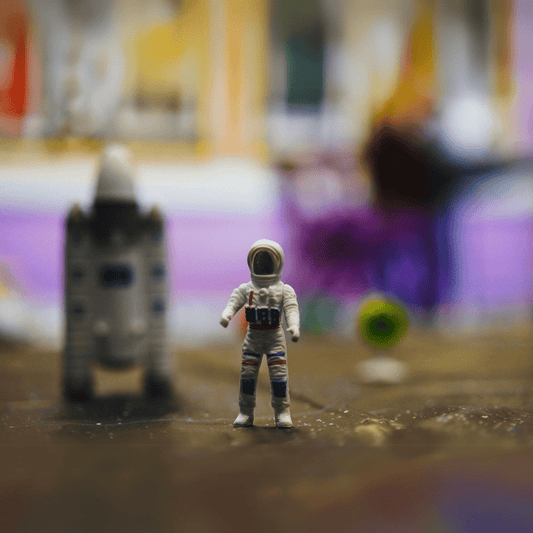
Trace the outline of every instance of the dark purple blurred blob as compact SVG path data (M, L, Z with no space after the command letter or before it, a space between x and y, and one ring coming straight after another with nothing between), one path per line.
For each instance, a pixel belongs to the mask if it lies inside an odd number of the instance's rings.
M509 483L502 482L502 480L484 479L477 480L465 477L445 480L438 487L438 498L436 505L441 515L446 518L447 523L454 525L456 531L467 531L471 533L497 533L505 531L531 531L533 527L533 507L531 503L531 487L514 486Z
M350 180L358 179L356 158L352 157L348 166L346 154L338 155L339 165L334 155L319 159L292 169L281 169L283 202L288 241L297 263L291 272L290 280L299 294L328 294L350 301L369 291L380 291L400 299L411 307L414 312L424 317L431 317L436 307L447 292L449 284L449 269L446 210L437 205L433 185L421 187L428 174L428 163L410 147L403 148L399 139L379 138L372 147L375 166L378 203L373 206L360 203L360 199L347 195L336 204L310 215L298 199L298 187L293 184L307 179L305 175L321 171L331 172L332 166L345 190L350 190ZM395 187L397 181L404 182ZM382 162L389 157L392 161Z
M297 277L294 281L301 293L321 292L343 297L358 296L370 290L382 291L400 299L414 308L420 308L429 312L438 304L447 287L447 280L440 271L439 253L436 235L440 230L438 223L445 224L443 220L434 220L426 213L403 210L385 216L381 211L362 207L359 211L347 211L336 213L326 219L298 224L299 258L300 272L306 274ZM443 248L447 243L440 243Z
M457 294L458 269L464 269L464 265L458 264L459 256L472 257L474 243L460 243L456 227L461 224L463 234L471 224L467 213L459 213L462 220L457 220L457 209L472 185L493 179L502 180L514 162L496 161L471 162L452 160L436 142L430 142L419 128L392 126L386 124L372 133L359 161L346 152L312 155L293 163L280 164L282 211L284 216L285 240L293 258L287 278L300 295L312 298L322 295L333 296L347 302L358 300L365 292L380 291L404 302L421 322L429 324L434 320L438 306L469 294ZM500 274L510 271L491 264L495 256L494 250L507 246L524 255L521 238L513 238L511 242L494 242L474 261L487 272L500 268ZM362 182L361 160L369 167L375 197L373 203L364 202L364 191L356 185ZM489 277L477 272L469 272L469 285L481 287L483 294L491 292ZM488 224L483 224L483 231L488 234ZM458 257L456 245L462 246ZM505 220L497 220L496 224L505 224ZM517 281L520 274L510 276ZM508 293L511 299L518 295Z
M440 461L410 460L403 464L391 463L389 473L377 480L373 477L370 485L366 487L360 481L339 500L312 514L309 531L331 530L332 523L335 531L348 531L416 533L491 533L533 531L533 508L531 504L532 484L532 461L530 455L519 455L478 457L474 453L472 457Z

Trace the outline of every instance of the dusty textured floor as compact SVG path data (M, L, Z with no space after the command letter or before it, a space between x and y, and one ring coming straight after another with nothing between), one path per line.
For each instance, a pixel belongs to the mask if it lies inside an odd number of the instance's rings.
M147 404L137 395L141 377L139 369L124 373L96 372L98 400L85 408L63 406L59 396L60 355L2 343L0 351L0 531L72 533L119 531L152 533L182 531L222 532L301 531L457 532L533 531L533 349L530 332L526 329L473 337L450 338L428 333L411 333L394 354L410 365L410 377L403 385L373 388L358 383L354 365L370 354L362 346L321 337L307 338L289 348L289 364L294 430L277 430L273 427L266 368L262 368L255 429L233 429L231 423L236 413L240 347L180 353L176 374L179 397L174 404Z

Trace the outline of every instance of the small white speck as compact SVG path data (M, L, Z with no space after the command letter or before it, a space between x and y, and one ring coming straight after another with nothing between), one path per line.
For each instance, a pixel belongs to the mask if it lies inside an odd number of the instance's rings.
M101 426L103 424L99 423L96 423L97 426Z
M348 410L344 410L343 413L345 414L349 412Z

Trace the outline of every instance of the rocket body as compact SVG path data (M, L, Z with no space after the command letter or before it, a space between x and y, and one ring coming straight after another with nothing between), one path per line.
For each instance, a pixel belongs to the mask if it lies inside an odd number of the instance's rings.
M147 380L153 382L170 382L170 370L166 339L166 301L167 297L166 254L163 219L156 208L148 214L141 214L136 203L127 163L119 152L106 163L105 154L92 211L85 213L76 205L70 212L66 226L65 287L66 339L64 365L64 376L66 396L72 391L84 390L91 379L91 365L96 363L109 368L118 369L143 363L147 370Z

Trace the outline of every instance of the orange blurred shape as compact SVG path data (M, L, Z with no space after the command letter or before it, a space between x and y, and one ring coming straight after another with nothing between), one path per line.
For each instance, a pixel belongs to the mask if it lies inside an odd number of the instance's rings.
M246 334L248 323L246 320L244 311L240 310L237 314L235 318L236 318L237 327L240 334L243 338Z
M396 125L415 124L422 122L432 112L436 95L435 85L436 75L435 24L435 2L419 0L416 5L417 9L412 27L404 49L399 79L395 91L382 108L375 114L373 122L375 127L385 123Z

